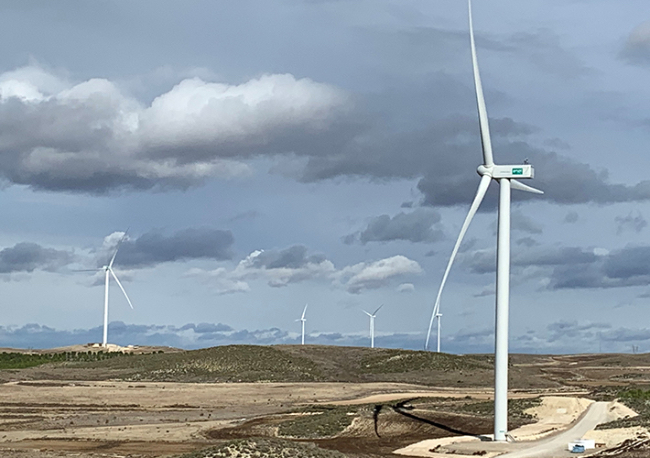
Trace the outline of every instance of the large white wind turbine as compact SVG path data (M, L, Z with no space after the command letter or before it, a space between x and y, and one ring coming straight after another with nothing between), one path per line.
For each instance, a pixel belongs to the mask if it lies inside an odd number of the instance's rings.
M371 348L374 348L374 329L375 331L374 325L375 319L377 312L383 307L382 303L372 314L364 310L361 310L370 317L370 332L371 344Z
M517 180L533 178L535 172L530 164L515 165L495 165L493 158L488 118L479 71L473 29L471 6L471 0L468 0L470 41L476 97L483 156L483 163L476 169L481 178L476 195L463 224L442 279L431 318L426 343L427 348L433 320L438 317L438 351L440 351L440 298L454 260L470 223L483 199L492 180L498 181L500 188L498 212L496 295L495 356L495 412L494 441L505 441L507 432L508 345L509 286L510 266L510 207L511 189L540 194L544 193Z
M107 347L108 319L108 304L109 290L110 276L112 276L124 295L132 310L133 306L124 288L114 272L112 267L121 244L126 237L126 231L118 243L108 265L103 266L100 270L104 270L105 276L104 312L103 333L102 347ZM97 270L82 270L85 271L91 271L95 272Z
M301 328L302 332L301 333L302 337L301 341L301 345L305 345L305 326L306 320L305 315L308 305L309 304L306 304L303 311L301 318L294 321L300 321L301 323Z

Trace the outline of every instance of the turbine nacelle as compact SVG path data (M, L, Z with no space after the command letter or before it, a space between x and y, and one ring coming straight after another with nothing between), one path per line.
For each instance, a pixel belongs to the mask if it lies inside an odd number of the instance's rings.
M534 169L532 165L528 164L522 164L520 165L480 165L477 169L477 173L482 176L488 176L494 179L499 179L503 178L510 179L530 179L534 178Z

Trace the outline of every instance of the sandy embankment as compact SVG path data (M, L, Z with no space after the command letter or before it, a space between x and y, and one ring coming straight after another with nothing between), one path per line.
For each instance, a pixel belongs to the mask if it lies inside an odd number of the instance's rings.
M548 436L558 431L566 429L579 418L594 401L582 398L559 396L542 397L542 404L524 411L534 416L539 420L533 424L525 425L509 433L517 441L534 441ZM400 455L434 458L450 457L449 453L444 453L446 447L465 442L479 442L478 438L466 436L421 441L393 452ZM598 442L611 446L642 433L647 433L646 428L627 428L625 429L590 431L583 437L594 439ZM611 421L628 416L635 416L636 412L617 402L612 402L609 408L608 421ZM502 454L505 451L490 451L483 456L488 458ZM437 448L440 453L434 453L430 451ZM455 453L455 458L463 458L463 456Z
M586 439L593 439L597 443L605 444L606 447L611 447L621 443L626 440L649 434L648 429L643 427L633 427L631 428L620 428L601 430L593 430L587 433L584 437ZM638 415L635 411L618 402L614 402L610 408L610 421L628 417L634 417Z
M525 413L532 415L537 418L537 422L523 426L515 430L510 433L513 438L518 441L527 440L537 440L559 430L564 429L579 418L594 401L583 398L571 398L551 396L544 397L540 405L526 410Z

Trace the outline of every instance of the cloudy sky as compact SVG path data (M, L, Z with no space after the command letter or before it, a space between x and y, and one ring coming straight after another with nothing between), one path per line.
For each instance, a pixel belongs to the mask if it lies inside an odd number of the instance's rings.
M368 345L368 318L360 309L373 310L385 303L376 320L377 346L422 349L434 298L451 248L479 181L475 170L481 159L469 49L466 3L456 0L223 0L109 2L8 0L0 6L0 207L0 283L2 303L0 346L47 347L101 340L103 293L101 273L76 272L106 265L125 229L129 228L114 265L136 308L132 311L116 287L111 288L109 341L121 344L159 344L193 348L230 343L299 343L300 313L307 302L307 343ZM497 163L520 163L527 159L537 168L534 185L547 193L542 196L513 193L511 350L540 352L650 351L650 180L645 172L650 169L650 4L645 0L474 0L474 14L477 44ZM493 185L467 236L443 297L443 351L488 352L493 349L496 189Z

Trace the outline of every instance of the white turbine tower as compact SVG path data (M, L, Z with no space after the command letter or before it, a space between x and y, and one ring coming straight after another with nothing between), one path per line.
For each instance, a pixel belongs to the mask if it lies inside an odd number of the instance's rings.
M441 319L442 315L440 312L440 295L442 291L441 287L438 293L438 297L435 303L427 334L425 345L425 350L428 350L431 331L434 319L437 321L437 345L436 350L439 354L441 350ZM443 284L446 279L447 278L443 279Z
M104 270L105 274L104 310L103 333L102 346L107 348L108 318L108 304L109 290L110 276L112 276L124 295L132 310L133 306L124 288L114 272L112 268L115 259L120 246L126 237L126 231L118 243L108 265L103 266L100 270ZM96 270L80 270L83 271L91 271L96 272Z
M471 6L471 0L468 0L470 40L474 79L483 156L483 163L478 167L477 171L481 178L476 195L463 224L442 279L431 318L426 343L427 347L433 320L438 317L438 351L440 351L440 298L453 262L470 223L478 209L492 180L498 181L500 188L498 211L496 293L495 350L495 408L494 441L505 441L507 433L508 344L509 287L510 265L510 205L511 189L540 194L544 193L522 183L516 179L534 178L534 169L530 164L514 165L495 165L493 158L488 118L479 71L473 29Z
M301 345L305 345L305 324L307 320L306 321L305 315L308 305L309 304L306 304L303 311L302 315L300 319L295 320L296 322L299 321L301 322L301 333L302 337L301 341Z
M372 314L364 310L361 310L370 317L370 332L371 344L371 348L374 348L374 333L375 329L374 325L375 319L377 312L383 307L382 303Z

